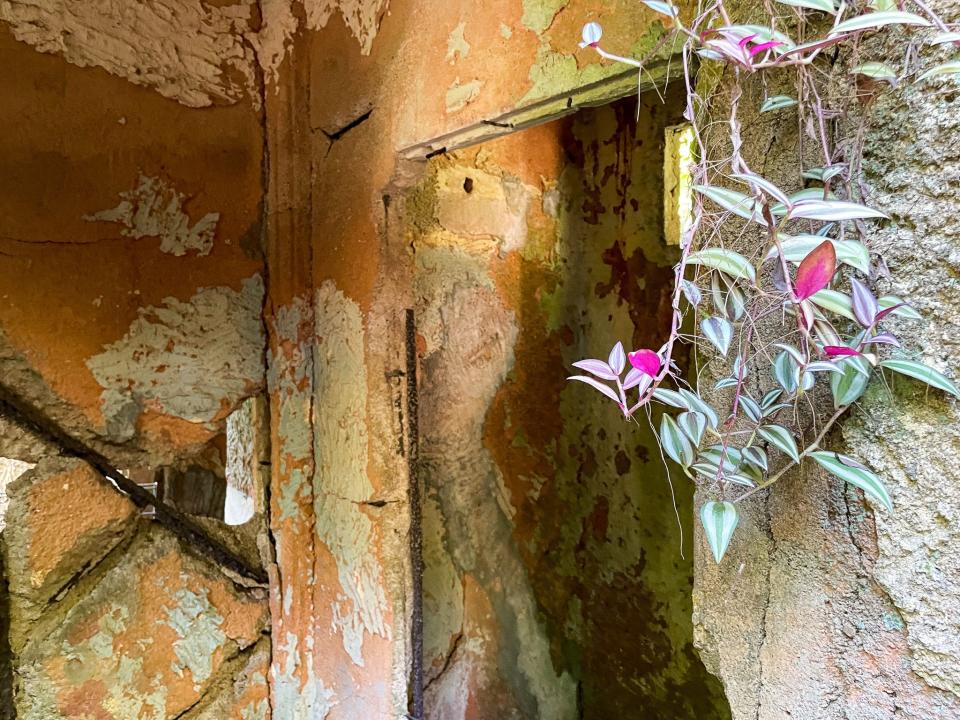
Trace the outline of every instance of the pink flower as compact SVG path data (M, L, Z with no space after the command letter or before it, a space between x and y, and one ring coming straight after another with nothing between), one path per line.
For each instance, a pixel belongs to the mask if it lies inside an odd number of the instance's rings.
M662 362L660 356L652 350L646 349L641 349L628 354L629 361L632 366L641 372L649 376L654 377L659 372Z

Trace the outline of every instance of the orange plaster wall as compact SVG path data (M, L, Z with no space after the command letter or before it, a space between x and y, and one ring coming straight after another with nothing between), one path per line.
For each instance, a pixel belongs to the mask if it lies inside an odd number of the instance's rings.
M0 28L0 62L7 70L0 78L0 121L5 129L0 139L0 324L13 349L23 354L50 387L95 427L101 423L99 400L101 388L84 363L126 333L139 308L157 305L170 296L187 302L200 288L221 286L239 290L243 280L263 271L259 253L263 132L259 115L249 102L200 110L190 109L96 68L79 68L56 56L41 54ZM220 214L212 252L203 258L193 250L180 257L159 251L159 238L124 238L117 223L86 221L83 217L119 205L121 193L134 189L140 175L162 178L188 197L184 207L193 223L212 211ZM164 454L205 440L211 433L175 417L153 417L152 439L139 441Z

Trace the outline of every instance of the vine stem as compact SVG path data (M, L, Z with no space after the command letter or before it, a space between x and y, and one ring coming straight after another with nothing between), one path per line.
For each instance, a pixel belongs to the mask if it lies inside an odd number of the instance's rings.
M795 466L799 466L800 462L811 453L819 448L820 444L833 426L839 419L850 407L850 404L840 407L825 424L815 440L802 451L799 456L799 461L792 461L763 483L753 488L734 500L733 503L739 503L761 490L768 488L776 482L784 475Z
M937 13L933 12L931 8L922 0L913 0L913 3L923 11L933 22L941 32L950 32L949 28L942 20Z

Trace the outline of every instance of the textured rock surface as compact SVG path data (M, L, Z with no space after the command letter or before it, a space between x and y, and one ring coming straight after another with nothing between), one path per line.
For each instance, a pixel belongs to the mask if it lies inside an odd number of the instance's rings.
M15 611L21 608L29 613L44 606L54 594L75 580L74 573L98 562L129 534L138 512L133 504L110 487L106 481L88 465L78 460L46 459L9 487L11 522L4 535L11 592L16 596Z
M265 720L267 646L257 644L268 617L264 592L240 589L206 561L184 551L176 539L157 526L139 521L136 509L81 461L45 460L11 487L13 514L5 532L4 554L11 592L11 645L16 676L18 717L53 719L87 716L118 720L134 717L155 720L177 717L195 707L215 706L223 712L205 717Z
M886 479L896 510L895 514L876 513L877 549L874 577L895 605L905 625L914 670L928 685L949 691L960 704L960 551L955 536L960 523L960 478L956 461L960 445L960 404L911 381L890 376L891 391L877 387L854 420L843 428L844 441ZM960 230L955 219L960 215L960 119L957 84L949 78L913 85L880 96L867 112L870 127L865 148L865 169L874 202L892 217L892 222L875 234L873 247L890 267L891 279L880 283L882 290L908 298L925 318L920 322L898 321L897 331L917 358L960 382ZM960 2L945 0L935 5L944 18L960 18ZM948 60L947 49L924 54L925 66ZM889 53L898 52L901 40L892 38L882 48Z
M694 601L698 645L708 668L722 679L735 719L773 720L785 717L812 719L953 718L960 712L958 627L956 609L958 558L954 540L960 497L956 460L957 403L906 379L887 376L888 384L877 382L848 419L826 440L829 448L842 449L879 472L894 501L893 515L864 501L862 494L810 466L785 478L769 495L748 502L728 556L717 567L699 538ZM960 170L957 142L956 86L945 83L903 83L867 101L870 87L860 87L864 102L852 105L852 117L844 132L856 133L855 120L866 119L864 163L868 201L891 215L891 222L871 227L866 241L888 266L893 277L877 279L877 289L906 297L926 316L923 322L896 320L896 332L917 357L955 378L960 362L955 311L960 299L957 282L956 188ZM787 188L796 188L796 137L791 129L744 119L744 153L752 168ZM875 39L861 47L860 56L900 58L907 41L896 34L883 43ZM960 7L949 1L934 4L947 18L956 18ZM758 107L761 98L754 87L741 100L741 108ZM850 94L849 77L838 73L833 91ZM722 97L713 110L723 118Z

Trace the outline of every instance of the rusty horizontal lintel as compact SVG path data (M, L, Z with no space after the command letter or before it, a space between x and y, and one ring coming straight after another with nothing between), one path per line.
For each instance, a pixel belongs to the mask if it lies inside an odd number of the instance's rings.
M141 509L152 505L155 509L154 520L192 547L202 552L219 565L259 584L267 584L268 578L263 568L253 566L235 554L216 539L211 537L188 517L166 504L116 469L108 459L52 422L23 398L0 383L0 413L26 430L58 447L62 454L85 461L95 469L112 489L126 496Z
M491 118L485 118L471 124L401 149L399 153L400 157L410 160L424 160L436 155L489 141L522 130L555 120L585 108L607 104L623 98L649 91L681 76L683 65L674 58L668 58L649 65L642 73L634 68L579 87L523 105Z

